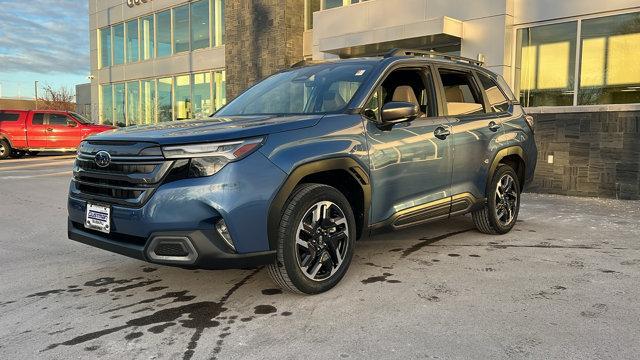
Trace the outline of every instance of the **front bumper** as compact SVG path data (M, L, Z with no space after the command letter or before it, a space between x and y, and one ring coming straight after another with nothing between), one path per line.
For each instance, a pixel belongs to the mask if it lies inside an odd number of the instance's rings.
M252 268L273 263L276 258L276 251L267 251L242 254L232 253L226 250L223 241L212 232L206 232L199 230L188 232L175 231L154 233L147 239L137 239L133 237L116 234L111 235L101 234L92 230L85 229L83 225L69 220L68 229L68 237L72 240L140 260L158 264L194 269L225 269ZM166 259L153 259L152 240L160 238L179 238L188 239L195 251L195 255L192 259L187 257L183 260L177 259L172 260Z
M105 234L84 228L87 203L93 200L73 197L76 190L73 180L70 186L70 195L68 201L68 212L69 216L68 231L69 238L86 244L149 262L191 268L219 269L251 267L275 262L275 251L269 247L267 223L270 202L287 175L257 151L243 160L229 164L214 176L201 178L177 180L160 185L142 207L132 207L111 204L111 234ZM186 238L190 245L183 248L193 248L195 256L179 260L155 256L150 247L154 239L160 237ZM215 224L221 219L225 220L235 247L235 251L226 245L215 229Z

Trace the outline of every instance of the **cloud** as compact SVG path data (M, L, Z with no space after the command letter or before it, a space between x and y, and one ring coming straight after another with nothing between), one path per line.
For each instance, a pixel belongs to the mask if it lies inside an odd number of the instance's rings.
M89 68L88 0L36 0L32 1L14 0L0 0L0 58L0 72L28 72L46 74L64 73L69 74L89 74Z

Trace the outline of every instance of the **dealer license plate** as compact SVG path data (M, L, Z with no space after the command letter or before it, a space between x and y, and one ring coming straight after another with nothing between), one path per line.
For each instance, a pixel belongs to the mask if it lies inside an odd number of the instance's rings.
M86 214L85 227L91 229L106 233L110 233L110 212L111 210L109 206L98 205L96 204L87 203Z

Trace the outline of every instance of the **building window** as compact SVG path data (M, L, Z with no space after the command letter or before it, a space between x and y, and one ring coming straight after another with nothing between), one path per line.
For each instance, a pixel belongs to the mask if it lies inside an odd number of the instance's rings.
M171 14L170 10L169 10L156 14L156 35L157 57L163 57L171 55L172 50L171 43Z
M141 60L148 60L154 58L154 16L148 16L140 19L140 25L141 47L141 55L140 53Z
M520 81L516 87L520 92L520 98L523 106L553 106L572 105L574 94L575 61L577 28L577 22L569 22L560 24L548 25L518 30L518 39L516 65L517 77Z
M210 25L209 20L210 16L209 7L209 0L201 0L191 3L191 37L192 41L191 48L193 50L210 47L211 46L210 39Z
M111 66L111 27L106 27L98 30L99 35L98 36L99 42L98 46L99 52L99 68L103 68Z
M126 126L126 110L125 106L126 102L125 91L125 83L121 83L113 85L114 91L114 125L121 127Z
M130 63L139 61L139 43L138 22L137 18L126 23L126 62Z
M216 71L215 70L214 74L213 95L215 108L214 109L215 112L226 104L226 70Z
M185 52L190 50L189 37L190 39L189 14L189 5L185 5L173 9L173 53Z
M321 8L321 0L306 0L305 3L305 29L308 30L313 29L313 13L319 11Z
M213 111L212 105L211 86L212 85L210 72L195 74L192 77L192 88L193 108L194 118L201 118L208 117Z
M146 125L155 123L156 93L156 89L155 80L142 80L140 89L141 97L141 118L140 124L144 124Z
M112 42L113 44L113 65L119 65L124 63L125 53L125 44L124 39L125 37L124 24L120 24L113 26L112 30L113 38Z
M213 0L212 12L213 38L214 36L213 46L222 46L225 42L225 28L224 5L224 0Z
M127 100L126 99L127 115L127 126L136 125L140 123L140 85L138 81L127 82L126 86Z
M175 95L174 112L176 120L183 120L192 118L191 96L190 75L183 75L181 76L175 76L175 85L174 89Z
M171 77L158 79L157 86L157 100L158 122L164 122L173 120L172 103L172 86L173 82Z
M99 119L100 124L104 124L113 125L113 100L112 85L108 84L109 85L102 85L100 88Z
M580 86L578 94L578 105L640 103L640 63L637 58L640 53L640 13L627 14L586 20L582 20L581 39L581 55Z
M324 0L324 4L323 9L329 9L343 6L344 4L345 6L345 1L343 0Z

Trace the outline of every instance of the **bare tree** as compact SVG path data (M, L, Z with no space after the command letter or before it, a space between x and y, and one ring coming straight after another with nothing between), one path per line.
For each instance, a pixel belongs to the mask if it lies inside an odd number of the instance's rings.
M75 100L75 95L68 87L62 86L57 89L48 84L43 87L43 95L37 99L39 109L48 110L75 111L76 107Z

